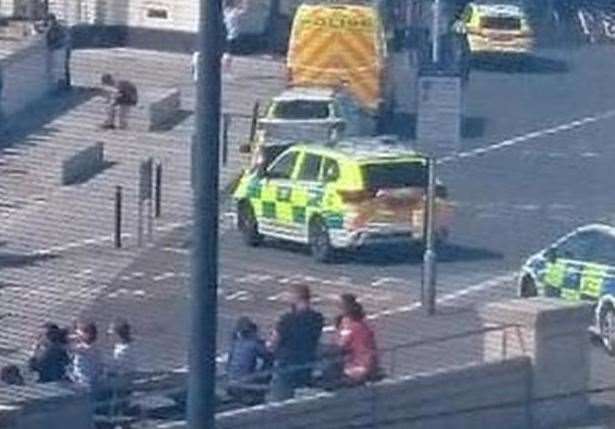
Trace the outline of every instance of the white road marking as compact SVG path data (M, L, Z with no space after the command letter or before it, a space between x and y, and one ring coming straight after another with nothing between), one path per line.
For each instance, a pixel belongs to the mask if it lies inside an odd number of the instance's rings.
M467 151L445 156L439 159L438 163L445 163L453 161L457 159L466 158L481 155L485 153L490 152L545 136L552 135L571 130L615 116L615 109L611 109L600 114L590 116L548 128L534 131L496 143Z
M164 247L162 250L166 252L174 253L182 255L186 255L190 254L191 250L189 249L173 247Z
M152 277L152 279L154 282L158 282L172 278L176 276L176 273L174 272L166 272Z
M242 290L235 292L228 295L224 298L228 301L236 300L241 301L245 301L249 299L251 295L251 293L247 291L243 290Z
M513 272L495 277L457 291L444 295L437 299L437 304L442 304L454 301L472 293L478 292L493 288L507 282L514 281L517 276L517 272ZM402 306L395 308L388 309L370 314L366 317L370 320L375 320L384 317L413 311L421 308L421 302L416 302L409 305ZM332 326L328 326L324 328L324 332L332 332L335 328Z
M78 248L103 244L114 240L114 235L106 235L93 238L88 238L80 240L33 251L25 256L42 256L61 253ZM180 228L189 224L189 222L175 222L157 227L155 231L162 232L168 232ZM121 238L125 240L133 237L133 233L122 233ZM147 245L152 247L153 243Z

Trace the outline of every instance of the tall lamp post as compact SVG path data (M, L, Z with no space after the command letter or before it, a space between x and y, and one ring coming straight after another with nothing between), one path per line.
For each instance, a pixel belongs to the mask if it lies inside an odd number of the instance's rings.
M188 401L187 420L189 429L213 429L215 425L216 342L217 318L218 254L218 230L219 148L221 97L221 65L222 9L220 0L200 0L199 28L197 49L200 53L196 64L197 74L196 131L192 162L194 185L193 234L195 241L192 257L191 318L189 353Z
M440 48L439 43L440 21L441 7L440 0L434 0L432 6L433 10L432 11L432 60L434 64L439 63L440 59Z

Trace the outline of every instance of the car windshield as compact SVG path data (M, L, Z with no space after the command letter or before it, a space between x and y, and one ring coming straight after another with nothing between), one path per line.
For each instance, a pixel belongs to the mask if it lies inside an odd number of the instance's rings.
M329 102L325 100L293 100L291 101L280 101L276 103L273 114L276 119L305 120L312 119L325 119L329 117Z
M521 27L521 20L516 17L495 17L482 17L480 21L482 28L494 30L519 30Z
M427 168L422 162L403 162L381 163L366 164L361 167L365 186L369 190L385 189L391 189L409 187L425 187L427 183Z

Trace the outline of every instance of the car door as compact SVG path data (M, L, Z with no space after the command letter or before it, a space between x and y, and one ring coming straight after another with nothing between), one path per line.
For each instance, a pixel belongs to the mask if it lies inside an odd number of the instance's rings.
M322 175L323 157L320 155L306 152L303 157L298 171L293 198L293 222L297 232L301 234L302 241L308 242L308 221L312 213L320 207L324 190L323 183L321 179Z
M285 235L285 230L287 225L292 222L292 211L289 213L290 202L292 194L293 178L300 152L295 150L291 150L282 154L279 158L275 160L267 170L263 182L261 197L261 219L259 220L261 229L265 234L275 235Z
M581 294L581 298L592 301L596 301L602 294L615 292L615 237L607 233L599 232L596 236L594 243L588 250L589 253L586 261L583 265L580 288Z
M561 297L570 300L577 300L581 299L581 282L583 270L587 263L591 254L591 249L595 244L597 233L594 231L579 231L569 236L554 246L548 252L551 256L547 258L543 279L545 296Z

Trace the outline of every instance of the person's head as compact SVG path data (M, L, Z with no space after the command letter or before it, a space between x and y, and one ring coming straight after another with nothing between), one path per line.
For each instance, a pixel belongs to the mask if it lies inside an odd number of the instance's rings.
M56 325L52 323L48 323L46 327L45 333L45 337L48 342L54 344L65 344L67 339L67 334L66 330L60 328Z
M49 338L48 337L49 333L60 329L58 325L52 322L44 322L41 328L41 337Z
M88 345L93 345L96 341L98 336L98 332L97 328L95 324L91 322L79 322L76 327L76 331L75 333L78 340Z
M119 342L127 344L132 342L132 332L130 324L126 320L118 319L112 323L109 329L109 333L115 336L119 341Z
M339 306L342 315L356 321L362 320L365 316L364 310L361 304L357 300L356 296L353 294L348 293L340 295Z
M248 338L253 336L257 334L258 329L256 324L248 317L243 316L238 319L235 328L235 335L244 338Z
M52 25L57 23L57 19L55 15L55 14L51 13L53 14L49 14L47 20L48 18L48 23Z
M296 284L291 286L290 295L291 303L295 309L302 309L306 308L310 306L311 294L310 289L307 285L301 284Z
M103 73L101 77L101 83L106 86L113 86L115 83L114 77L109 73Z
M16 365L5 365L0 371L0 380L5 383L9 385L23 385L24 381L19 369Z

